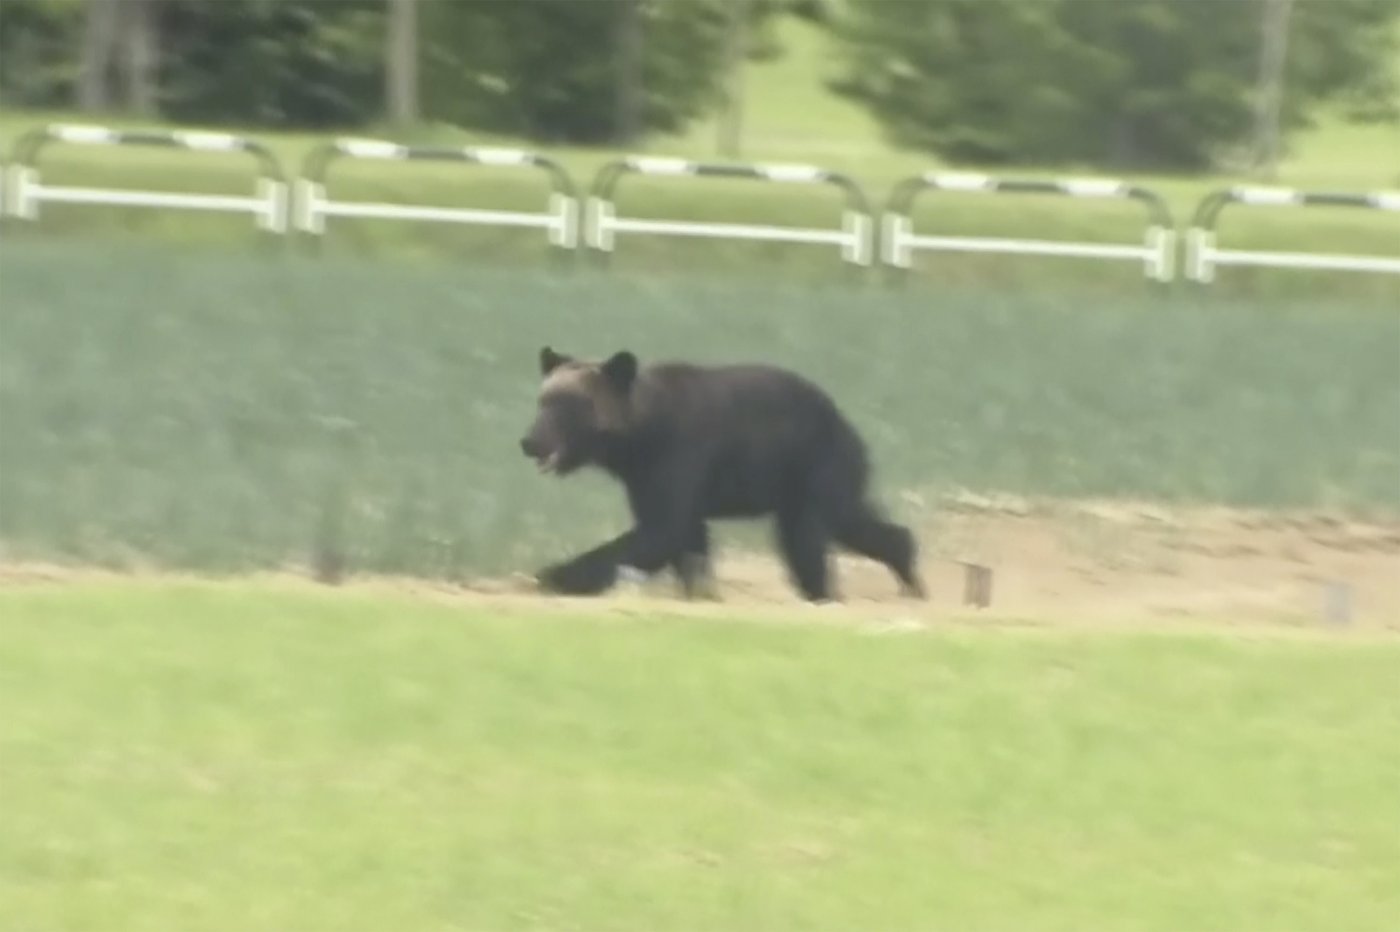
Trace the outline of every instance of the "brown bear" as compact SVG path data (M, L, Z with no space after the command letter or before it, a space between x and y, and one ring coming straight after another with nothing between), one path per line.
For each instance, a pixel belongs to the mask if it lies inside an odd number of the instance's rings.
M538 357L543 378L535 421L520 444L542 471L564 476L587 464L605 470L624 485L634 521L633 529L569 560L544 568L537 577L542 590L566 594L597 594L620 577L646 577L670 566L687 596L694 595L711 564L707 520L775 515L780 550L796 587L810 601L833 600L827 554L829 540L888 566L906 596L923 599L925 590L917 571L917 543L909 529L885 520L866 496L870 470L865 444L825 391L793 372L762 363L707 366L678 362L656 363L640 369L636 357L624 349L602 362L579 361L545 346Z

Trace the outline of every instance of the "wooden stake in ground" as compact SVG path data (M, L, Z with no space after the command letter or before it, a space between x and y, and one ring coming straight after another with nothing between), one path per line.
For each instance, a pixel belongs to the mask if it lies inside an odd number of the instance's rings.
M992 598L993 576L991 568L970 562L963 562L964 571L964 604L971 605L980 608L986 608L990 606Z

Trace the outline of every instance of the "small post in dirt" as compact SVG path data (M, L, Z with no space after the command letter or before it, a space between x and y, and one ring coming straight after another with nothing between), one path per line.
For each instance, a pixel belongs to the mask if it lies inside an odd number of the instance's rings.
M964 569L964 591L963 600L965 604L981 608L989 607L992 599L993 573L990 567L966 561L960 561Z
M337 417L326 417L316 419L323 433L323 441L334 451L326 458L330 464L323 479L322 498L311 547L311 572L316 581L329 585L338 585L343 581L349 569L349 552L346 527L350 501L352 479L349 473L352 468L357 425L348 419Z
M1353 618L1353 591L1351 585L1342 581L1330 580L1325 583L1323 614L1324 622L1334 627L1344 627L1349 625Z

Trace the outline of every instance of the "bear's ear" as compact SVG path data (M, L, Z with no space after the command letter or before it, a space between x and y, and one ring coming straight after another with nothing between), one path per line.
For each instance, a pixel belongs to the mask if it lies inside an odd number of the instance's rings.
M629 390L636 376L638 368L638 361L634 354L629 351L624 350L616 353L605 362L601 368L602 373L617 390L624 392Z
M547 375L560 365L570 361L571 357L557 353L550 346L546 346L541 349L539 358L541 371L542 375Z

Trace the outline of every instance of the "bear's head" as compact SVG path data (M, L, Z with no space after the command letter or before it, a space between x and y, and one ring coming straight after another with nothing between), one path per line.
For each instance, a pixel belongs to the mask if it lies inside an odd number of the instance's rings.
M564 475L584 465L598 461L610 439L624 431L629 421L631 391L638 372L637 358L630 352L621 350L602 362L581 361L544 347L539 353L542 381L535 420L520 443L525 455L535 460L541 471Z

